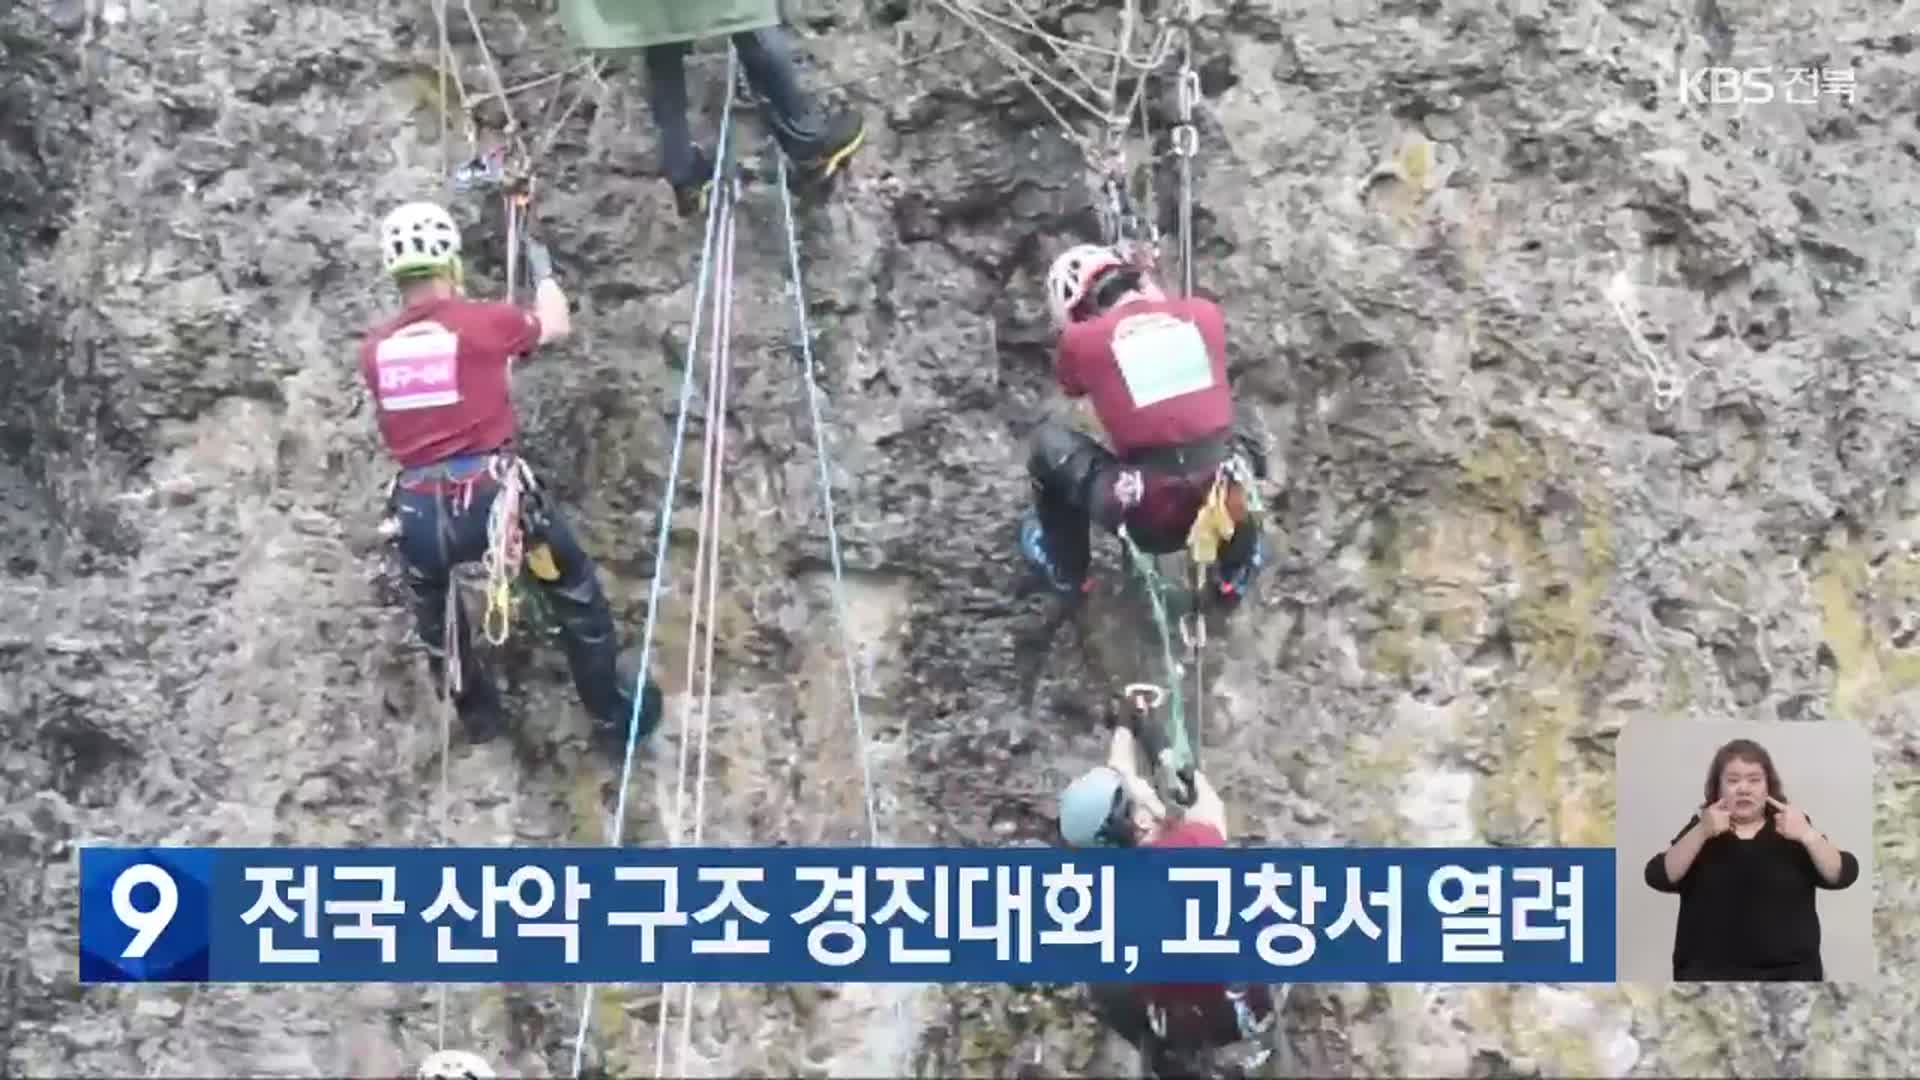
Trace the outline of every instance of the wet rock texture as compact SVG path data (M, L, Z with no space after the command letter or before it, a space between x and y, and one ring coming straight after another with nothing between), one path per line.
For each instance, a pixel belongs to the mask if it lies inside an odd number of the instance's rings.
M1920 507L1906 468L1920 446L1919 72L1911 3L1211 2L1195 32L1204 92L1194 228L1200 283L1227 303L1238 380L1273 438L1273 565L1258 606L1214 652L1203 743L1244 837L1283 843L1609 843L1612 743L1622 725L1730 717L1864 724L1876 738L1882 880L1912 874ZM612 787L553 650L513 651L514 737L453 746L441 804L441 721L374 530L386 471L351 362L354 337L391 299L373 271L376 216L399 199L440 194L445 173L432 5L47 0L0 7L0 509L6 525L0 699L9 751L0 762L2 1071L19 1075L370 1075L410 1068L441 1040L534 1076L568 1070L577 988L453 989L441 1029L432 988L79 990L72 975L75 843L598 843ZM1022 438L1051 404L1039 283L1049 253L1095 227L1080 151L950 5L819 0L795 9L811 83L867 110L870 148L833 202L805 210L800 236L882 840L993 844L1045 836L1051 793L1102 751L1092 713L1125 674L1085 662L1112 624L1063 633L1035 669L1039 601L1017 597L1009 525L1024 496ZM774 189L757 184L742 211L724 535L704 838L713 843L866 841L865 815ZM614 63L599 84L572 74L509 99L541 155L540 224L579 306L579 340L531 364L518 382L529 455L575 513L635 640L645 613L701 232L672 217L634 64ZM1912 890L1879 890L1880 988L1296 987L1269 1070L1332 1075L1886 1075L1920 1061ZM1099 1037L1072 989L702 988L683 1061L672 994L668 1070L723 1075L1090 1074L1134 1067ZM674 824L701 426L695 401L656 652L674 731L641 755L629 836L661 844ZM1676 101L1673 58L1686 64L1850 69L1855 98L1731 107ZM511 86L575 65L551 15L530 4L478 3L488 48ZM598 995L592 1059L620 1072L652 1068L662 1001L644 986ZM498 210L463 201L478 288L499 288ZM1116 12L1062 2L1051 25L1081 40L1114 42ZM469 93L492 84L457 3L452 38ZM984 22L1072 86L1084 86L1037 41ZM711 132L721 66L703 61L694 88ZM1146 98L1164 134L1174 92L1157 79ZM739 127L764 168L765 134L750 117ZM1110 61L1076 53L1102 95ZM1161 169L1159 212L1172 225L1172 169Z

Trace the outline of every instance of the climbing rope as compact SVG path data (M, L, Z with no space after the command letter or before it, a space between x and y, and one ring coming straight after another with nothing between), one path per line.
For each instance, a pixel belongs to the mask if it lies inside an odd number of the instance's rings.
M832 497L832 485L827 448L799 258L799 249L788 182L788 164L784 154L776 154L779 161L778 181L785 227L795 324L804 366L803 377L807 391L818 463L821 494L832 574L832 594L836 617L840 627L848 684L850 706L861 769L865 812L870 846L880 846L881 842L867 736L863 717L855 657L855 641L845 598L844 573Z
M522 170L530 170L532 163L504 81L487 42L485 33L472 5L472 0L461 0L476 45L494 88L494 95L499 98L506 121L505 133L512 142L519 155L519 164ZM463 103L471 114L472 108L478 102L466 99L463 91Z
M460 97L465 132L472 156L478 157L477 131L467 101L464 83L454 59L447 16L447 0L435 0L435 12L438 35L438 59L439 77L438 100L440 116L441 174L444 179L453 177L450 141L451 131L451 112L448 91L450 80Z
M1167 608L1165 583L1152 558L1136 544L1124 524L1117 533L1148 599L1154 623L1159 635L1167 681L1164 698L1168 711L1165 743L1159 754L1163 782L1178 802L1191 802L1186 774L1196 765L1184 723L1183 700L1184 666L1176 656L1172 644L1175 634ZM1133 698L1133 691L1149 684L1137 684L1128 688L1128 696Z
M453 720L457 712L457 697L463 689L464 656L459 646L458 622L462 609L458 583L450 574L442 628L443 656L443 700L440 753L440 787L436 836L442 844L448 842L451 808L450 762ZM436 1023L436 1051L445 1052L448 993L448 983L437 983ZM443 531L440 539L444 547L445 536Z
M720 238L716 252L714 322L707 386L707 407L703 449L701 510L696 533L696 560L688 636L686 693L691 713L696 669L700 675L697 769L691 831L687 829L686 790L690 736L681 739L676 791L673 846L698 846L703 839L714 670L713 661L717 603L721 501L725 464L725 441L730 382L737 183L732 177L715 188L714 199L719 202ZM697 984L681 985L681 1031L674 1075L688 1076L687 1062L691 1052L692 999ZM665 1077L666 1044L669 1028L668 985L661 984L661 1016L656 1031L655 1076ZM683 719L682 731L691 726Z
M1144 267L1156 261L1160 234L1154 213L1140 214L1137 205L1155 206L1151 168L1144 170L1144 192L1136 199L1125 147L1136 114L1146 129L1149 115L1142 107L1148 76L1162 68L1178 44L1185 47L1186 65L1181 76L1197 88L1197 78L1187 79L1191 68L1191 26L1197 14L1197 0L1178 0L1152 20L1159 29L1143 56L1131 49L1141 17L1137 0L1125 0L1119 44L1114 48L1071 40L1046 32L1022 4L1011 5L1021 21L986 10L973 0L935 0L941 8L984 39L1008 63L1010 70L1050 115L1065 138L1081 152L1090 171L1100 178L1104 240ZM988 22L1042 41L1103 105L1095 103L989 30ZM1076 128L1037 83L1044 83L1098 120L1104 135L1097 140ZM1094 53L1112 59L1112 67L1104 90L1072 59L1072 51ZM1190 109L1183 108L1181 129L1176 130L1172 149L1177 156L1190 157L1193 147ZM1128 101L1120 102L1120 84L1129 70L1137 76Z
M1171 151L1176 156L1179 176L1179 190L1177 226L1179 240L1182 276L1182 296L1191 296L1194 290L1193 199L1193 161L1198 149L1198 133L1194 123L1194 112L1201 95L1200 77L1193 65L1193 53L1190 35L1185 35L1184 58L1178 81L1179 124L1170 132Z
M687 349L674 436L656 539L656 556L642 638L642 650L633 693L634 706L630 716L615 812L609 830L607 847L619 847L623 833L647 672L650 668L654 632L669 543L680 463L692 393L700 326L716 244L719 209L727 200L715 197L708 206L705 237L696 278L695 313ZM595 987L591 983L583 988L570 1075L577 1080L582 1073ZM733 98L729 93L724 104L711 181L718 192L724 163L728 160ZM731 87L737 70L737 56L730 47L726 84Z

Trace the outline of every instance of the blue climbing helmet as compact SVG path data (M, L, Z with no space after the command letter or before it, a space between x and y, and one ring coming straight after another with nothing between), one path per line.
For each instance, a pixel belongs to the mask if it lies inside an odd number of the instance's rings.
M1125 781L1117 770L1103 764L1080 776L1062 792L1059 798L1059 825L1062 838L1068 846L1085 847L1117 840L1115 823L1124 823L1127 806Z

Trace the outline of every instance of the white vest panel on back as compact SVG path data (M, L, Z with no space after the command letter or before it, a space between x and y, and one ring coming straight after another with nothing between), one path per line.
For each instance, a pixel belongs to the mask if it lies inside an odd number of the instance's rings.
M433 322L422 322L405 328L382 341L376 349L374 357L380 407L386 411L403 411L438 407L455 404L461 401L458 374L458 337L444 326Z
M1202 334L1194 324L1165 313L1150 313L1121 319L1114 330L1113 351L1118 367L1135 407L1143 408L1215 386L1212 361Z

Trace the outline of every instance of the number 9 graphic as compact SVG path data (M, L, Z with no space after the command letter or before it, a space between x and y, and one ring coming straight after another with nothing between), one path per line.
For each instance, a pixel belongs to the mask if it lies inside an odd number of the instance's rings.
M122 959L142 959L161 936L176 914L179 900L178 887L166 870L152 863L140 863L127 868L116 877L112 889L111 903L115 916L126 926L135 931L134 937L120 953ZM151 907L144 910L133 905L133 889L142 884L152 886L159 896Z

